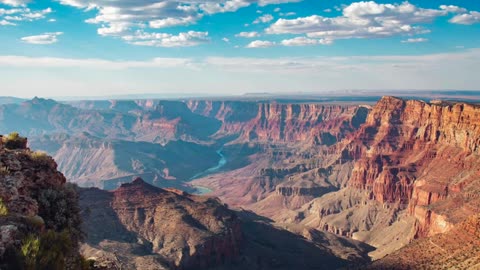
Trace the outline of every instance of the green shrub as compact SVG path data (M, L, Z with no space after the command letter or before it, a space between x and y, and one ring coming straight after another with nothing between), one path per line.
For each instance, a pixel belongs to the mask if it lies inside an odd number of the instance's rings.
M7 207L3 202L2 198L0 198L0 216L4 216L8 215L8 209Z
M22 245L20 251L21 249L21 254L23 258L23 263L26 269L35 269L36 267L37 258L39 255L40 245L40 241L38 237L34 235L29 235L23 240Z
M27 236L22 243L21 249L21 253L23 260L23 265L26 270L47 269L58 270L62 270L66 268L68 256L75 250L75 246L73 244L68 231L56 232L52 230L49 230L39 236L31 235Z
M38 164L43 165L47 165L50 161L51 159L46 152L40 151L35 151L29 153L30 158Z
M37 199L39 210L38 215L44 219L46 228L59 232L66 230L72 234L72 241L77 242L83 239L83 234L81 230L81 224L82 222L80 214L80 208L78 204L78 195L73 184L66 184L63 188L57 189L46 189L41 191Z
M23 137L20 136L18 132L13 132L8 135L4 137L2 137L2 141L6 149L26 149L27 145L27 139Z

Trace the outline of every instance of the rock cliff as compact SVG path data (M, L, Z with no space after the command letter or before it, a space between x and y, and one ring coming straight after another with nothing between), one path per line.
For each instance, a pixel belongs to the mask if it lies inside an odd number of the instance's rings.
M432 103L388 97L383 97L372 109L363 125L355 132L320 155L334 167L352 167L351 172L336 181L347 183L347 188L316 199L304 206L293 220L298 219L300 223L355 238L390 251L397 249L402 245L390 246L392 242L384 242L377 234L396 235L398 239L408 239L431 236L449 231L457 224L480 210L479 183L480 158L478 145L480 136L480 107L471 104L440 102Z
M284 142L298 142L331 145L359 127L364 121L369 109L365 107L315 104L299 103L264 103L220 101L207 101L189 100L186 105L194 112L221 120L223 124L217 135L240 133L239 141L254 141L279 143Z
M478 179L476 175L479 171L480 116L480 106L460 103L437 103L433 104L412 100L407 101L391 97L384 97L374 106L365 123L345 149L358 149L351 159L356 159L349 185L353 187L369 191L374 199L382 203L393 203L408 204L408 212L418 218L418 236L424 236L447 231L451 223L456 223L478 210L478 199L467 195L478 192ZM449 211L445 205L458 207L458 211Z
M55 161L44 153L30 151L26 146L26 139L14 133L4 137L0 136L0 269L79 269L81 263L78 251L78 241L83 237L79 227L81 222L80 218L76 192L74 188L66 185L66 179L57 169Z
M107 245L121 251L121 245L129 245L131 249L142 251L138 254L116 251L118 256L126 260L122 265L122 260L115 262L120 266L130 268L139 268L134 259L137 256L154 258L158 264L174 269L204 269L224 264L238 257L242 238L239 221L235 214L218 201L212 198L199 197L176 191L170 191L154 187L138 178L131 183L124 184L119 188L111 192L94 189L84 189L81 193L81 204L83 209L89 209L88 214L84 215L85 225L88 234L87 245L83 249L86 257L95 256L96 251ZM112 224L107 227L103 224Z

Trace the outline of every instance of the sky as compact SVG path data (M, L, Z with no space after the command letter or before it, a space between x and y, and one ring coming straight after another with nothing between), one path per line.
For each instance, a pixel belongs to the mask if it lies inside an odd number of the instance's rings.
M282 93L315 92L342 90L443 89L480 90L480 0L369 1L275 0L0 0L0 96L32 97L37 96L99 96L150 93L187 93L225 95L258 92Z

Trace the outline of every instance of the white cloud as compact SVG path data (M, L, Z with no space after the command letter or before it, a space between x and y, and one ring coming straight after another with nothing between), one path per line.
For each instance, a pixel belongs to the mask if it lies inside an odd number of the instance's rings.
M448 12L455 13L463 13L468 11L464 8L459 7L454 5L442 5L441 4L440 9L444 10Z
M47 18L45 17L52 12L52 8L48 8L41 10L35 11L30 9L26 7L21 7L19 8L10 8L8 9L0 8L0 21L2 21L1 25L18 25L14 22L30 21L29 22L43 19Z
M285 46L302 46L317 45L319 44L324 45L328 45L332 44L332 41L327 39L311 39L304 37L294 37L296 38L282 40L281 44Z
M152 28L165 28L175 26L185 25L189 25L195 23L198 19L198 15L197 17L191 16L187 16L189 17L179 18L170 18L155 20L153 20L149 22L149 26Z
M431 23L435 18L452 13L462 12L465 9L455 6L447 6L443 5L438 9L426 9L418 7L408 2L404 2L400 4L379 4L370 0L369 2L355 2L343 8L341 16L333 17L327 17L315 15L293 19L279 19L265 30L269 34L305 34L310 38L321 38L332 41L336 39L367 38L378 38L402 35L411 35L429 33L429 31L418 24ZM470 16L465 16L461 19L455 19L458 15L451 20L457 23L473 23L475 15L471 11Z
M264 6L272 4L280 4L291 3L300 2L303 0L259 0L257 5Z
M281 8L278 8L278 7L274 9L274 12L280 12L281 10Z
M204 11L209 14L232 12L236 11L241 8L249 6L251 3L247 1L237 0L230 0L226 1L219 1L224 3L219 3L215 1L204 1L205 3L199 5L200 9Z
M54 32L50 33L46 33L39 35L30 36L22 37L21 40L26 43L34 44L39 45L47 45L52 44L58 42L58 38L56 38L64 33L61 32Z
M0 26L14 26L17 24L4 20L0 20Z
M225 37L221 39L223 40L222 41L226 42L227 43L231 42L230 41L230 39Z
M259 17L253 21L253 24L266 23L267 23L273 20L274 19L272 15L268 14L264 14L266 15L263 15Z
M279 13L281 17L282 16L288 16L286 17L290 16L294 16L297 14L294 12L289 12L285 13Z
M268 41L256 40L251 42L245 47L248 48L266 48L275 46L275 43L270 41Z
M30 0L0 0L0 3L7 5L16 7L20 6L24 6L30 2Z
M409 38L405 40L400 41L403 43L419 43L426 42L429 40L425 38Z
M314 39L310 39L305 37L296 37L292 39L290 39L282 40L281 44L285 46L301 46L314 45L318 44L318 40Z
M468 13L460 14L455 16L451 19L448 21L455 24L471 25L476 23L480 23L480 12L472 11L471 11Z
M148 33L140 30L131 35L126 35L121 37L130 44L142 46L167 47L184 47L193 46L209 42L208 32L199 32L193 31L183 32L176 35L165 33Z
M104 36L112 36L120 38L130 35L138 30L143 30L182 26L194 24L204 16L212 14L237 11L239 9L255 4L262 6L273 4L278 4L302 1L300 0L117 0L113 1L107 0L58 0L61 4L71 6L92 12L96 12L96 16L85 21L99 26L97 33ZM264 16L260 21L267 22L271 20Z
M254 31L250 32L240 32L240 33L235 35L236 37L253 38L258 37L261 35L258 32Z
M333 12L332 11L332 9L324 9L323 11L327 13Z

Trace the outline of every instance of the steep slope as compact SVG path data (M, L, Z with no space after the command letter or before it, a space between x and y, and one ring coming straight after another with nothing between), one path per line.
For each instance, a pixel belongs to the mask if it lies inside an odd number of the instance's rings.
M79 210L76 192L73 188L67 185L65 177L56 169L57 165L52 158L42 153L30 151L26 146L26 139L11 134L7 137L0 136L0 269L80 269L82 264L78 250L77 242L81 239Z
M456 226L451 230L444 234L438 234L434 236L418 240L374 263L367 269L390 269L394 270L409 269L465 269L472 270L480 268L480 216L476 215L469 218Z
M240 224L236 215L214 199L202 198L160 189L147 184L138 178L130 184L124 184L118 189L112 192L108 192L95 189L86 189L81 191L81 206L88 209L88 215L84 215L86 230L89 234L87 245L83 247L84 254L89 257L100 249L115 250L118 256L130 256L131 260L127 259L116 262L130 269L135 268L141 269L140 265L135 265L135 255L153 258L157 264L176 269L195 269L211 267L222 264L233 259L238 256L241 237ZM122 246L129 246L133 250L132 254L122 254ZM103 224L111 224L108 228Z
M335 235L312 231L305 231L309 240L285 230L272 226L268 220L247 212L237 212L230 210L217 199L209 197L195 196L175 190L164 190L149 185L140 179L136 179L130 184L124 184L119 189L109 192L91 188L81 190L81 200L88 239L81 249L84 255L95 259L99 265L108 265L132 269L290 269L294 268L305 269L337 269L353 262L368 262L364 255L372 248L358 242L340 238Z

